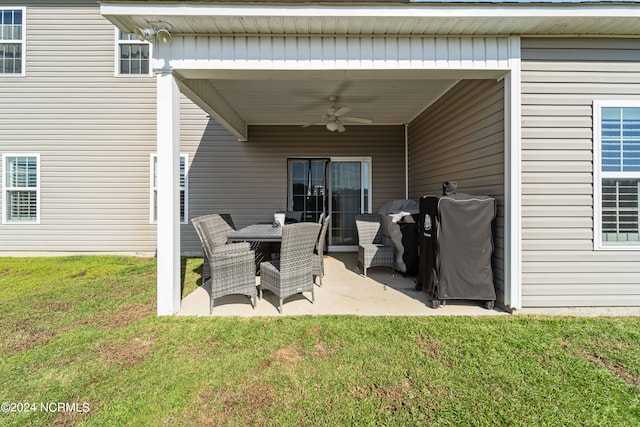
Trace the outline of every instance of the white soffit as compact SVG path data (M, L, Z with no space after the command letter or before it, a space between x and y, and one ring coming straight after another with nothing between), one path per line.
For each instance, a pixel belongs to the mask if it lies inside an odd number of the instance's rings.
M618 35L638 36L640 32L640 4L636 3L481 3L419 3L382 5L368 4L343 6L306 3L290 5L277 4L273 5L242 4L238 5L182 2L176 5L163 2L128 3L101 1L101 14L126 32L133 33L136 26L144 26L160 21L171 24L173 35L343 35L356 36L389 35L415 36L426 35L528 35L533 36L556 35L593 35L597 36Z

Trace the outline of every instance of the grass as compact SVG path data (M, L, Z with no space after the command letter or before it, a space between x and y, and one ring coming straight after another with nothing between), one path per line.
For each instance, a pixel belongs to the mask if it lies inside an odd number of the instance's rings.
M33 411L0 414L0 425L12 426L88 425L93 426L219 425L328 426L424 426L625 426L640 425L640 319L502 316L477 318L470 317L378 318L347 316L251 318L159 318L155 316L155 260L123 257L71 257L63 258L0 258L0 402L37 403ZM201 261L187 258L184 267L185 293L197 286ZM76 404L80 412L41 409L39 402Z

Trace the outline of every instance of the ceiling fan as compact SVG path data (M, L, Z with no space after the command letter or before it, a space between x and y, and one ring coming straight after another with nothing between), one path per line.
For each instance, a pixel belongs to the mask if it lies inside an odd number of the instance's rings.
M330 107L319 120L305 124L303 127L307 127L319 124L324 124L329 131L334 131L343 132L346 130L342 122L347 121L364 124L371 124L374 122L370 119L355 117L343 116L351 110L351 108L345 106L337 108L336 103L338 100L338 96L333 95L328 98L331 103Z

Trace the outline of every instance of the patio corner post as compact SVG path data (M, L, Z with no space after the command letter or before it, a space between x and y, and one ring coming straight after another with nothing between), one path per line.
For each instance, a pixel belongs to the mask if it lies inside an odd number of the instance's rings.
M521 45L520 37L512 35L509 39L509 72L505 78L505 188L505 304L512 310L517 310L521 308L522 290L522 238L521 234L522 218L522 166L521 161L522 137L521 110L522 106Z
M157 312L158 316L175 314L179 311L181 298L180 267L180 200L179 196L180 160L180 96L179 83L171 71L162 70L156 73L157 89L157 250Z

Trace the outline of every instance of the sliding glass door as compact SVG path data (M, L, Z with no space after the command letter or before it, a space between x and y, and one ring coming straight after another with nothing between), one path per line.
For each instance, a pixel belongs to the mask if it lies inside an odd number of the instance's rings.
M362 158L332 158L330 165L330 202L329 209L332 216L331 230L329 234L329 251L348 251L357 250L357 232L355 224L355 215L371 212L371 197L370 190L371 186L370 159Z
M288 210L302 212L301 221L317 221L321 213L326 212L332 216L331 228L328 233L329 251L352 251L357 250L357 231L355 225L355 215L371 212L371 158L312 158L310 159L288 159Z
M301 220L307 222L311 221L314 222L318 221L320 214L327 211L327 168L329 163L329 159L288 159L288 203L287 210L301 212Z

